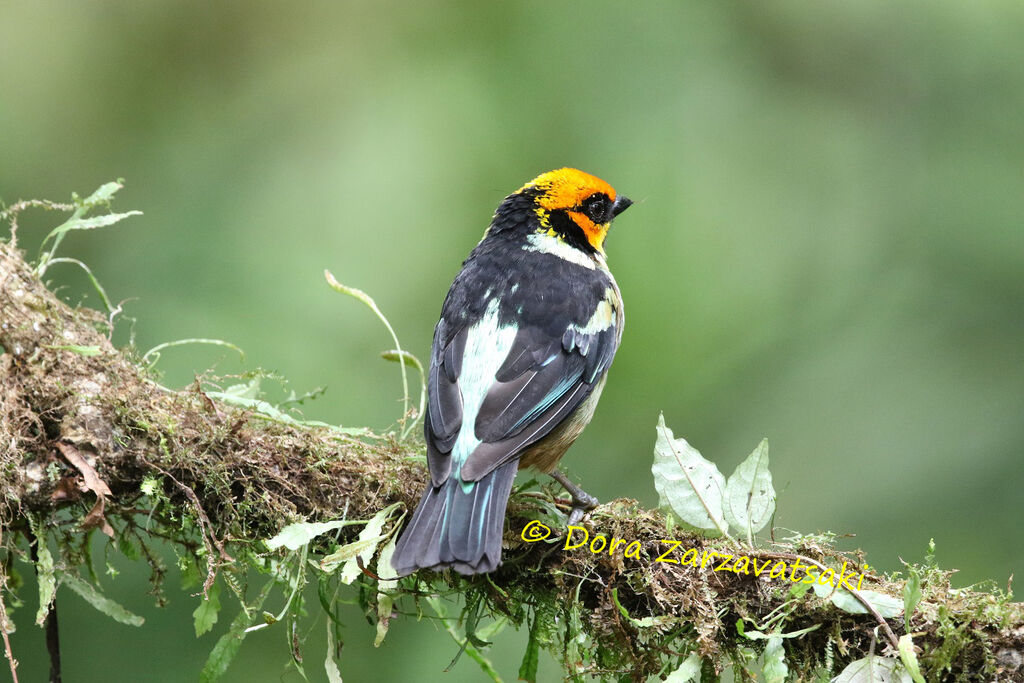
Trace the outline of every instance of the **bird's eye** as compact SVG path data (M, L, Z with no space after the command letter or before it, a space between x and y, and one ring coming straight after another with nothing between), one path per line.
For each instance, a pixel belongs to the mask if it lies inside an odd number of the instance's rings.
M586 214L594 223L603 223L607 212L607 202L603 195L595 195L586 200L583 207Z

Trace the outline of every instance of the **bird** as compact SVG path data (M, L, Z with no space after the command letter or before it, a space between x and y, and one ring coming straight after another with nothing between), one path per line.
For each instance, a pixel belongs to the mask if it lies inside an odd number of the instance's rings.
M447 293L434 334L427 381L424 433L430 479L414 513L396 543L391 566L402 577L421 569L440 571L450 568L465 576L493 572L501 563L501 547L506 506L517 470L530 466L549 474L571 494L573 506L567 523L574 524L599 502L557 470L558 461L591 420L622 337L624 313L620 290L608 267L604 247L612 220L633 203L599 178L574 168L561 168L541 174L504 199L497 208L483 237L470 253Z

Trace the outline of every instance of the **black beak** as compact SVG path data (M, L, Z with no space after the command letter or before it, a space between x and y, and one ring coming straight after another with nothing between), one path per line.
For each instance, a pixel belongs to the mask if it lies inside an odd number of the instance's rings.
M628 198L624 196L619 196L612 205L612 215L613 217L617 216L634 203Z

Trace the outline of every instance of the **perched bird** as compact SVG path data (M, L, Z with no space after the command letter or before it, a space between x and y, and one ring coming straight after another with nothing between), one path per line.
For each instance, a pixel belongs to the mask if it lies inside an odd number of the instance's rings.
M400 576L422 569L439 570L450 567L463 574L487 573L499 566L506 505L517 469L530 466L551 474L574 497L570 524L598 502L554 468L564 453L591 419L622 334L624 318L620 291L607 266L603 245L613 218L633 203L599 178L569 167L541 174L501 202L486 233L464 263L447 294L434 334L428 382L428 401L424 422L430 480L413 516L398 541L391 563Z

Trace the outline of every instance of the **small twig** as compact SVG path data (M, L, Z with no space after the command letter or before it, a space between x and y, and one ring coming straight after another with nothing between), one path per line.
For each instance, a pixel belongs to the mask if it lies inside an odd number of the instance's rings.
M198 498L194 491L176 478L166 470L154 464L144 460L147 465L154 468L175 483L187 496L195 509L200 525L200 532L207 554L207 562L208 568L207 577L203 585L203 593L206 597L216 578L217 573L213 558L214 550L211 541L216 547L222 560L231 563L235 561L226 551L218 538L212 533L212 524L202 507Z
M6 573L0 568L0 633L4 642L6 657L9 663L13 683L18 683L18 678L16 670L19 662L14 658L7 629L7 625L9 621L2 593L6 590L7 584L7 580Z

